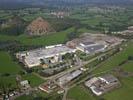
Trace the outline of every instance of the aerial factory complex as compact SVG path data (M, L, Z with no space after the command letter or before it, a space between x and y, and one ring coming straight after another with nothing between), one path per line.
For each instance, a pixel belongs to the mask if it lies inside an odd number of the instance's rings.
M78 50L88 54L92 54L100 52L103 52L107 50L107 48L110 48L121 43L123 41L120 39L115 37L111 37L104 35L99 34L95 35L93 35L85 33L85 36L76 40L71 41L66 44L68 45L62 44L55 45L49 46L44 47L46 48L40 48L33 50L21 52L17 53L16 56L19 60L19 61L24 63L26 67L31 68L37 66L39 66L43 61L45 64L52 63L61 62L62 60L62 55L64 55L68 53L74 53ZM101 40L97 41L97 37L98 38L100 37Z
M133 98L133 0L0 0L0 100L132 100Z
M16 56L19 60L21 62L25 65L25 68L31 69L33 68L42 66L41 73L40 75L44 75L42 76L48 75L52 75L55 71L57 72L55 76L51 76L50 80L47 82L39 86L39 89L44 92L49 93L56 91L60 94L60 93L64 93L65 91L66 86L72 82L76 79L84 74L84 72L88 70L88 67L87 69L83 67L83 63L86 63L79 58L78 59L77 52L85 53L83 54L90 55L94 55L100 53L100 52L103 53L109 50L110 50L116 46L121 44L123 40L115 37L100 34L96 34L92 35L89 33L85 33L79 38L75 39L71 41L69 41L65 44L59 44L55 45L47 46L43 48L40 48L32 50L20 52L16 53ZM98 96L103 94L119 86L120 86L120 84L119 80L112 75L104 75L106 76L96 77L95 77L85 82L85 85L86 87L91 89L93 93L97 95ZM64 60L64 56L68 54L70 54L68 55L74 54L74 55L67 63L68 59ZM76 65L69 64L71 61L71 60L75 58L77 63L74 64ZM68 68L66 72L62 72L65 70L60 70L61 68L65 69ZM55 67L58 65L56 64L66 64L64 65L60 65L59 67ZM58 72L61 72L61 75L60 73ZM53 65L52 67L50 66Z

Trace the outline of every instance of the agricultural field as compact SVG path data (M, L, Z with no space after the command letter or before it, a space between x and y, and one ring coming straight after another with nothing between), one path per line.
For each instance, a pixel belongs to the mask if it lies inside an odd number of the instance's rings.
M5 73L16 74L20 71L22 70L20 66L16 63L12 61L12 59L8 53L6 52L0 51L0 72L1 74Z
M16 78L15 76L0 76L0 89L5 90L3 89L8 89L6 90L10 89L8 88L13 89L17 87Z
M19 42L24 45L45 45L43 46L47 45L51 45L54 44L63 43L67 41L68 40L67 35L69 33L73 32L74 30L74 28L70 28L70 29L60 32L50 34L50 35L38 37L30 37L25 34L23 34L18 36L14 36L0 35L0 40L2 41L6 41L10 40L8 41L15 40Z
M133 55L133 51L132 53L133 49L133 42L131 41L132 42L128 42L125 47L124 45L122 49L124 49L118 53L105 61L106 62L101 63L99 66L93 73L98 73L103 72L109 70L111 70L116 67L123 61L129 58L128 57L128 56Z
M89 32L87 33L99 33L99 32L95 30L96 31L85 28L80 28L76 31L80 34Z
M133 16L132 12L131 14L132 8L129 9L125 8L120 8L114 7L110 8L102 7L104 8L98 7L89 7L91 8L78 9L74 9L71 16L69 16L70 18L79 20L82 23L80 24L86 25L86 28L90 30L95 30L95 31L97 30L101 32L106 30L107 31L116 31L125 30L127 27L128 26L132 25L132 20L131 16Z
M122 65L121 68L125 71L129 72L133 72L133 61L131 61L127 62L127 63Z
M113 91L104 95L103 98L104 96L105 100L131 100L132 97L133 99L133 94L132 96L133 90L133 78L131 77L127 77L129 78L124 78L120 79L122 86L120 88Z
M88 89L85 89L82 85L78 86L80 85L76 86L69 90L67 96L68 99L77 100L95 100L95 98L90 94Z

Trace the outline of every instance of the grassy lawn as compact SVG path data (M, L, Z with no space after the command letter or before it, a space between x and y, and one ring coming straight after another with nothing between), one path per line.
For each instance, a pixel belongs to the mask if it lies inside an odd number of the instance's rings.
M14 76L9 76L7 77L3 76L1 77L0 75L0 86L1 86L5 87L6 89L11 88L16 88L16 77ZM1 88L2 87L0 87L0 88Z
M133 42L128 42L127 46L122 48L124 49L123 50L117 54L113 56L101 64L100 64L99 68L98 68L92 73L97 73L102 72L107 70L111 70L113 68L118 66L119 63L120 65L120 63L128 58L128 56L133 55L133 51L132 53L133 49Z
M11 57L10 56L7 52L2 52L1 50L0 55L0 73L3 73L1 74L6 73L15 74L22 70L20 66L14 62L13 62Z
M91 19L93 18L90 19L81 21L81 23L91 25L98 25L101 19L97 18Z
M131 77L129 78L125 78L121 79L121 84L122 84L121 88L115 90L111 92L106 94L103 96L105 99L106 100L132 100L133 96L133 78Z
M129 62L121 66L123 70L124 69L125 71L132 72L133 72L133 61L129 61Z
M29 96L26 95L22 95L24 96L21 96L14 100L32 100L33 98L34 97L27 95Z
M4 87L9 87L13 88L16 87L16 76L15 76L18 72L22 70L20 66L14 62L13 62L11 57L10 56L7 52L2 52L1 50L0 55L0 74L6 74L7 73L12 75L8 76L0 76L0 85L4 85Z
M43 83L45 81L33 74L27 74L23 76L23 79L27 80L31 83L30 84L32 87L37 86Z
M98 33L98 31L90 30L86 28L79 28L78 31L80 34L88 32L89 33Z
M88 92L90 91L81 86L76 86L74 87L68 91L67 97L68 99L77 100L95 100L95 98Z

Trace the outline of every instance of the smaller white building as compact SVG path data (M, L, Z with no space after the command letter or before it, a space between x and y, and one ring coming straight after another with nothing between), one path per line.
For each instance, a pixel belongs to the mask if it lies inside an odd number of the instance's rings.
M25 81L21 81L20 84L21 86L25 86L29 84L28 80L23 80Z
M26 89L30 88L29 81L27 80L23 80L25 81L21 81L20 84L24 89Z

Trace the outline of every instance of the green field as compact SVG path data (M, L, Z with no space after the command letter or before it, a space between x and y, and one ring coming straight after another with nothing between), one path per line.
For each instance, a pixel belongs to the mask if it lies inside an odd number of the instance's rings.
M1 74L6 73L15 74L22 70L20 66L16 63L12 61L12 59L8 53L6 52L0 52L0 72Z
M22 78L29 81L31 86L33 86L31 87L37 86L43 83L45 81L33 74L27 74L21 77L24 77Z
M5 87L9 87L9 86L13 88L17 87L16 86L16 75L19 74L20 71L22 71L21 65L20 67L17 63L13 62L12 58L10 56L7 52L1 51L0 54L0 76L1 74L0 79L0 85L4 85ZM25 74L25 75L21 77L25 80L29 80L30 83L32 87L37 86L44 82L45 81L33 74ZM10 74L6 76L5 74Z
M85 87L80 86L76 86L74 87L68 91L67 99L68 98L74 100L95 100L93 96L91 96L91 93L90 95L88 89L83 88Z
M18 72L22 70L20 66L14 62L13 62L11 57L10 56L7 52L2 52L1 50L0 55L0 73L3 74L10 74L10 76L0 76L0 85L4 85L5 87L9 87L13 88L16 87L16 79L15 75L18 73L20 73Z
M83 20L81 22L82 24L95 25L93 26L100 24L98 23L102 20L99 18L89 18L91 19Z
M24 95L19 97L15 100L32 100L33 98L34 97L27 95L29 96Z
M53 44L64 43L67 39L67 34L73 31L75 29L71 28L67 30L66 31L54 33L50 35L40 37L36 38L30 38L25 35L23 35L18 37L18 41L19 41L24 44L27 45L49 45Z
M74 30L74 28L72 28L65 30L65 31L53 33L49 35L45 36L35 37L30 37L25 34L23 34L19 36L14 36L0 35L0 41L14 40L18 41L24 45L49 45L63 43L67 41L68 40L67 35L69 33L73 32Z
M81 34L84 33L88 32L89 33L98 33L98 31L90 30L86 28L81 28L76 31Z
M14 76L9 76L7 77L3 76L1 77L0 75L0 89L3 87L7 88L5 89L12 88L16 88L17 83L16 82L16 77Z
M129 62L121 66L123 70L124 69L125 71L132 72L133 72L133 61L129 61Z
M101 64L100 64L99 68L98 68L92 73L97 73L102 72L108 70L110 70L118 66L120 63L128 58L128 56L133 55L133 51L132 53L133 49L133 42L128 42L126 47L124 46L123 45L123 50L121 51L117 54L108 59Z
M103 98L104 96L105 100L132 100L133 96L133 78L131 77L127 78L125 78L121 79L121 82L122 86L120 88L113 91L104 95Z

